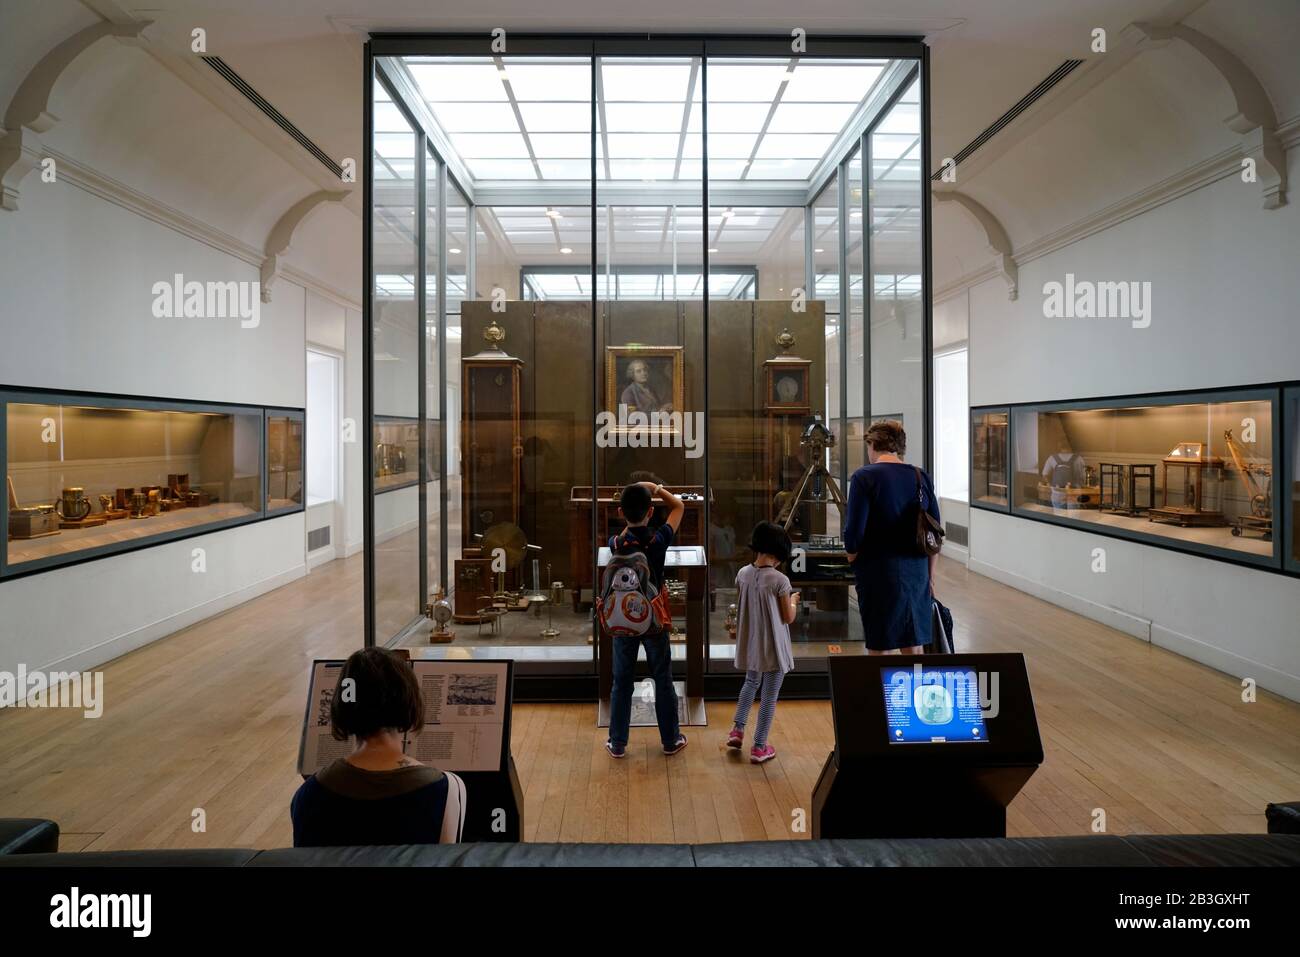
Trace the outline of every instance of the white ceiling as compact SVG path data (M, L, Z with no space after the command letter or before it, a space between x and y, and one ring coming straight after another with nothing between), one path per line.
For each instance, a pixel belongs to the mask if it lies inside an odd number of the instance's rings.
M815 39L817 34L923 35L932 48L932 157L952 155L1068 57L1088 57L1092 29L1105 27L1115 41L1124 25L1174 9L1183 14L1201 5L1203 0L861 0L808 0L793 7L785 0L664 0L630 9L601 0L480 0L472 4L431 4L426 0L140 0L82 0L84 4L108 16L115 10L155 22L152 37L181 53L189 50L191 32L197 25L207 30L209 52L218 54L331 156L358 156L361 148L361 42L367 31L490 31L496 27L511 31L768 33L785 35L798 26Z

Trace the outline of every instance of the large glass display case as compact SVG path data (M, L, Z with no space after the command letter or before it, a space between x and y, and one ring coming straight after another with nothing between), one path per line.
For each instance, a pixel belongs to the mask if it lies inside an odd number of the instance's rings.
M0 392L0 405L6 481L5 515L7 546L0 558L0 576L11 577L239 524L303 508L302 411L131 398L70 395L14 390Z
M873 416L907 417L912 461L927 466L927 387L921 362L929 323L926 51L920 43L820 36L793 57L788 37L514 37L507 53L468 37L380 36L368 43L364 341L373 343L363 385L369 400L366 603L366 642L420 648L422 654L513 657L537 694L583 697L607 692L611 646L592 624L600 549L619 528L618 494L631 481L662 483L686 500L676 546L703 550L701 565L667 575L674 609L673 665L698 697L698 650L709 680L733 680L735 573L750 560L749 531L789 505L794 535L813 555L796 636L797 681L820 693L827 656L866 651L849 570L840 545L842 510L832 493L864 459L863 429ZM379 434L399 416L436 417L440 429L418 449ZM403 490L389 447L426 481L420 497ZM803 444L814 420L834 438Z
M1137 396L1101 401L1010 406L1009 460L998 474L995 455L980 446L1007 418L1007 409L973 409L972 474L976 488L1009 484L1013 514L1082 527L1098 532L1263 566L1280 567L1282 555L1275 529L1283 505L1281 474L1280 393L1274 388L1183 395ZM977 493L971 503L980 507L998 506Z

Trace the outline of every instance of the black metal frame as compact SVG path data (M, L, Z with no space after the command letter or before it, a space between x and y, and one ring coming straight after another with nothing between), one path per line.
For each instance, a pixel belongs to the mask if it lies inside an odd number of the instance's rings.
M707 129L709 59L723 57L791 57L791 35L563 33L509 33L506 56L537 55L584 57L593 64L596 57L635 56L690 56L700 58L702 128ZM381 57L457 56L492 56L489 33L432 33L382 32L371 34L365 46L363 82L365 152L363 262L367 286L363 310L363 431L368 438L372 433L373 319L373 84L378 78L375 60ZM929 168L929 53L920 36L896 37L853 35L821 37L809 34L800 58L915 60L921 81L922 171ZM929 470L932 459L932 373L929 356L932 340L929 178L922 175L923 312L923 401L926 424L924 463ZM596 72L591 70L590 176L592 305L591 368L598 368L596 329L599 305L596 281L598 253L597 218L598 201ZM365 524L365 632L367 645L388 639L374 634L374 529L373 450L367 447L364 466ZM867 358L863 379L864 416L869 415L871 390L869 356L871 289L865 277L869 275L870 208L866 186L870 162L869 128L858 141L863 160L864 336ZM706 229L702 245L703 301L703 361L707 369L709 344L710 262ZM440 242L439 309L440 382L445 381L445 305L446 245ZM408 116L421 148L420 168L431 159L440 163L440 209L444 209L449 175L445 162L426 146L421 125ZM444 515L447 500L445 398L440 403L443 448L440 496ZM700 186L702 209L709 210L708 139L704 137ZM908 86L906 81L871 123L873 127ZM846 401L847 360L841 357L841 398ZM443 528L441 576L447 578L447 539ZM426 566L426 524L422 521L420 554L422 566ZM599 487L598 457L592 456L591 488ZM598 376L591 376L592 409L598 408ZM423 281L417 291L424 326L425 293ZM848 316L842 308L841 349L847 352L847 338L842 332ZM709 486L709 456L703 456L704 487ZM598 581L597 549L592 549L593 581ZM837 162L842 166L855 147L850 144ZM702 402L709 408L709 387L706 375ZM703 527L709 524L709 501L705 496ZM421 374L421 413L423 417L425 380ZM425 249L422 245L420 271L423 277ZM714 679L730 682L731 676L713 675ZM597 511L593 495L592 529ZM421 489L422 520L426 505ZM393 97L405 114L400 97ZM421 202L421 224L426 212Z
M57 568L64 568L200 536L227 529L283 517L305 511L305 459L303 463L304 479L304 503L271 511L265 506L269 481L266 448L268 414L297 415L305 423L305 409L241 403L221 403L115 393L102 393L72 390L48 390L29 387L0 385L0 457L7 463L8 404L42 404L91 406L112 409L125 406L152 411L257 415L259 422L259 483L256 512L248 516L221 520L171 532L163 532L133 541L108 544L65 555L33 560L13 571L8 564L7 547L0 549L0 581L11 581ZM8 528L8 495L0 501L0 521Z
M1300 560L1291 558L1297 545L1292 540L1292 518L1296 506L1284 492L1295 479L1293 457L1297 450L1288 445L1286 435L1295 433L1300 421L1292 422L1286 408L1286 397L1300 390L1300 381L1098 397L1055 402L1003 403L970 407L970 415L1002 411L1008 412L1006 467L1009 505L1004 507L969 500L969 507L1026 520L1075 529L1103 537L1114 538L1268 572L1300 578ZM1017 413L1044 413L1125 408L1134 405L1189 405L1238 401L1269 401L1272 406L1271 440L1275 456L1272 511L1275 516L1271 558L1263 559L1222 547L1181 540L1171 537L1048 514L1028 511L1016 505L1013 479Z

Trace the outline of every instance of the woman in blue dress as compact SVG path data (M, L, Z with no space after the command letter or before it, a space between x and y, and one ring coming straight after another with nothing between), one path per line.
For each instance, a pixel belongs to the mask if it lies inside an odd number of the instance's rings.
M919 555L916 544L918 493L936 522L941 518L931 479L925 472L902 461L907 439L902 425L893 420L873 424L865 435L869 463L855 471L850 480L843 541L855 574L858 603L869 654L896 652L919 655L931 639L932 580L936 556Z

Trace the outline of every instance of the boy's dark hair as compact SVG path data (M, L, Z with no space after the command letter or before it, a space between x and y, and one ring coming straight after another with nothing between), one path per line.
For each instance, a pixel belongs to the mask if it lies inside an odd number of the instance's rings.
M757 553L762 553L774 556L781 562L789 561L792 550L792 544L789 536L782 526L769 521L761 521L753 529L748 548Z
M385 730L404 732L422 727L424 723L423 702L417 680L408 660L387 649L367 648L353 653L343 665L330 707L331 735L342 742L350 736L365 739ZM343 700L343 682L350 678L354 683L347 702Z
M620 507L625 518L631 523L639 523L645 519L651 508L652 498L649 490L641 485L633 484L625 487L620 496Z

